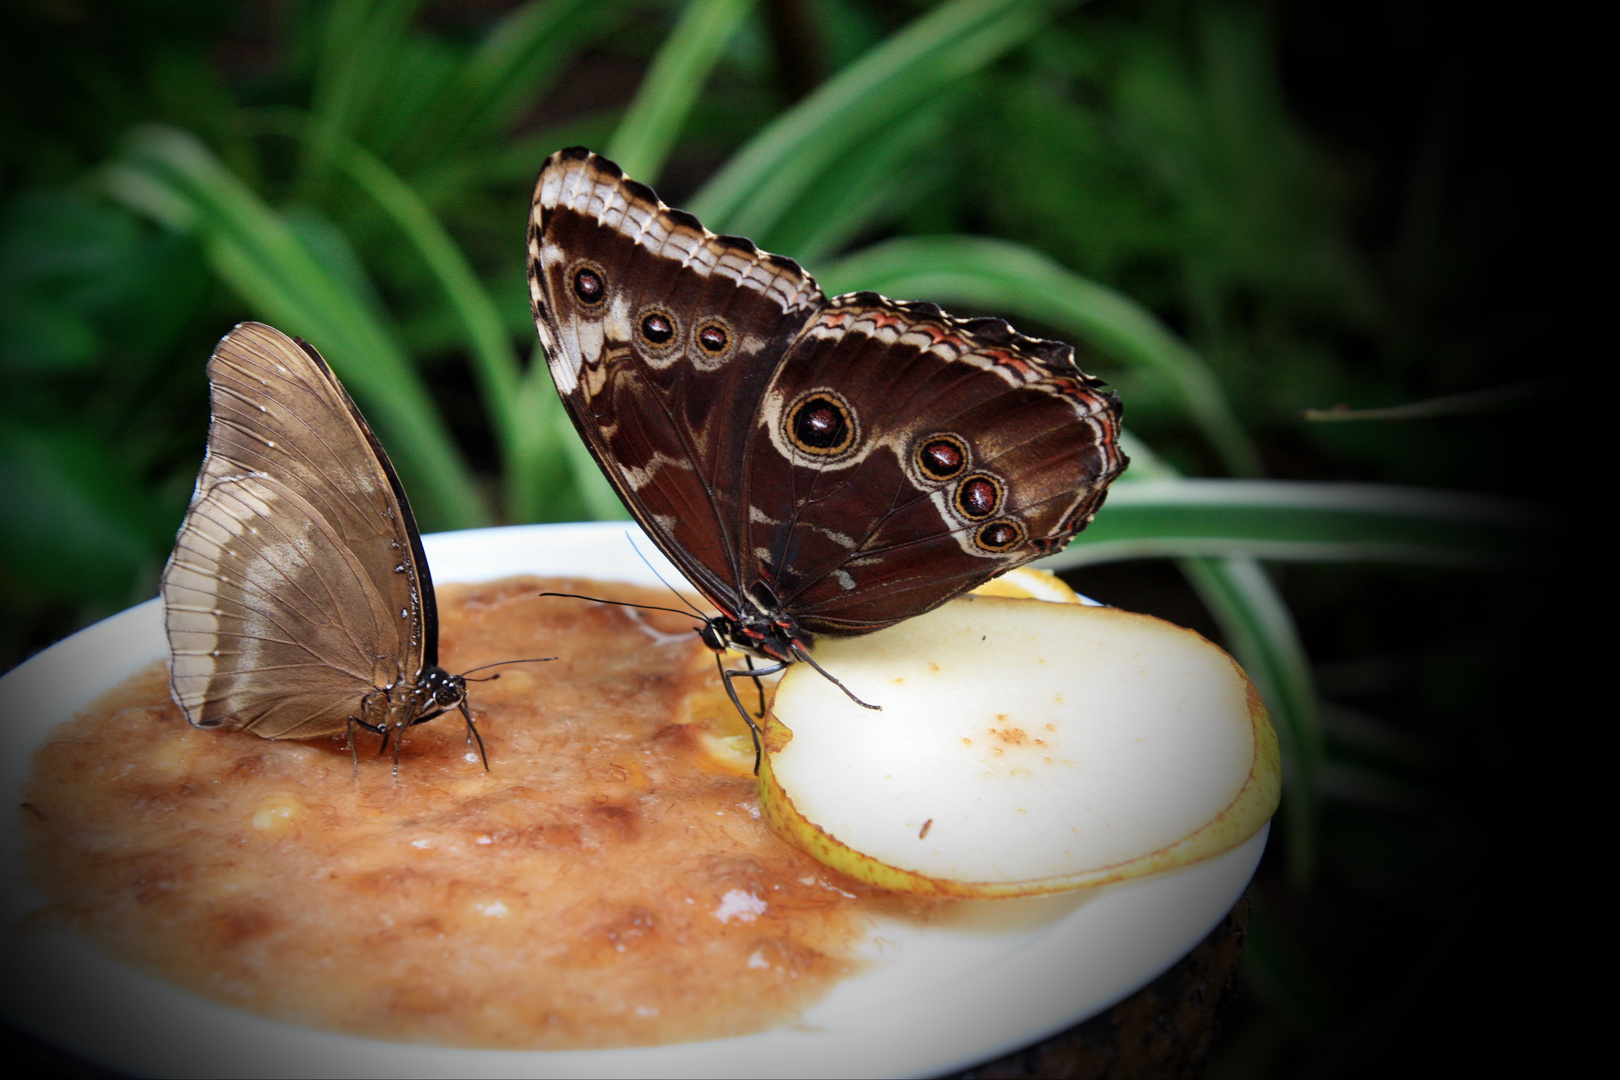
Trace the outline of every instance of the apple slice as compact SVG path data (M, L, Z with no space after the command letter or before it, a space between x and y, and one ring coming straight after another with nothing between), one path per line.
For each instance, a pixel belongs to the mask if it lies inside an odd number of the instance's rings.
M1153 617L1107 608L976 595L869 636L821 641L816 660L881 713L861 708L807 664L794 665L782 678L766 728L766 752L759 776L762 812L780 834L825 864L882 887L925 894L967 897L1019 896L1105 884L1209 858L1245 842L1273 815L1281 789L1276 736L1255 687L1227 654L1197 634Z

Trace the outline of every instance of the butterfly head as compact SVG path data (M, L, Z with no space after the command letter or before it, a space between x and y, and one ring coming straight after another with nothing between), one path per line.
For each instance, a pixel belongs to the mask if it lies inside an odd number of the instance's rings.
M421 695L425 713L432 710L436 713L461 705L466 700L466 681L463 676L451 674L436 665L427 665L418 675L416 684Z
M731 649L784 664L795 663L813 644L813 638L786 609L769 581L757 580L745 597L749 603L739 615L722 614L706 618L698 633L705 646L718 653Z

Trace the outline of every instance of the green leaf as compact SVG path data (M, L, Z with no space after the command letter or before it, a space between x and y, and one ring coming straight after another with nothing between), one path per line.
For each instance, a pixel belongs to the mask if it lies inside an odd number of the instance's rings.
M409 185L363 148L351 144L344 146L339 165L385 210L420 254L446 294L463 327L474 361L485 412L502 449L507 521L568 520L565 514L576 506L596 517L619 517L624 511L593 460L583 459L569 445L579 439L564 415L543 360L524 371L518 361L505 322L496 304L444 227ZM603 490L614 500L609 507L599 499Z
M150 126L134 131L124 153L104 171L104 184L114 197L175 229L198 234L213 266L263 319L316 344L364 407L408 483L419 518L427 528L464 528L488 523L491 515L418 374L360 295L316 255L278 215L191 136L172 129Z
M925 160L950 136L952 123L963 108L965 93L957 90L947 90L888 128L880 141L855 146L827 168L820 183L808 189L771 231L752 238L762 247L790 255L809 267L820 263L885 218L895 217L917 202L936 194L945 177L931 183Z
M712 68L753 7L753 0L693 0L685 9L670 36L654 58L632 102L605 152L628 176L649 184L656 182L664 162Z
M320 182L342 144L351 134L395 65L404 33L421 0L338 0L329 7L320 48L311 109L312 131L301 166L301 188L307 191Z
M414 185L436 207L504 170L490 168L490 157L517 158L514 171L522 180L531 180L548 153L568 143L547 140L543 147L526 148L527 138L515 144L509 129L535 110L545 92L570 69L577 53L633 16L636 5L628 0L535 0L511 10L433 85L431 94L411 113L409 138L373 143L367 132L354 132Z
M515 406L535 433L527 454L519 460L515 474L507 477L507 488L512 493L508 511L513 520L534 521L572 521L593 518L593 491L608 483L587 450L582 461L572 446L580 442L549 374L540 345L536 341L528 372L520 384ZM620 505L608 517L617 517L625 512Z
M1260 473L1259 456L1232 409L1218 380L1199 356L1144 307L1120 293L1078 275L1033 249L1005 241L973 236L901 237L866 248L822 269L818 277L830 291L876 290L895 297L920 297L1019 316L1072 333L1118 361L1151 369L1174 387L1185 413L1201 430L1232 472L1243 477Z
M828 166L854 147L870 141L902 117L1024 41L1045 24L1059 0L952 0L918 18L828 81L756 135L693 197L688 208L714 230L766 236L809 188L820 182Z
M624 20L636 5L620 0L533 0L507 14L478 45L466 64L454 126L477 135L503 130L533 107L545 90L565 73L571 57L604 31Z
M345 173L387 213L431 270L460 319L473 356L484 408L502 449L506 471L511 474L536 442L535 432L518 407L518 388L523 374L500 312L459 247L415 190L377 158L355 143L345 141L339 148L338 163Z
M1314 875L1319 843L1319 778L1324 754L1318 702L1304 648L1291 614L1257 559L1236 557L1182 559L1177 564L1219 625L1231 650L1259 691L1277 730L1283 777L1284 841L1291 881L1303 887Z
M0 534L0 565L13 588L42 591L80 601L127 602L137 578L161 561L173 537L166 507L146 490L121 453L97 441L89 432L69 426L49 427L6 422L0 430Z
M1368 484L1165 478L1116 483L1110 490L1105 510L1065 551L1042 563L1052 570L1136 558L1238 555L1292 561L1369 561L1455 567L1480 567L1527 559L1544 550L1557 522L1549 512L1515 501L1446 491Z

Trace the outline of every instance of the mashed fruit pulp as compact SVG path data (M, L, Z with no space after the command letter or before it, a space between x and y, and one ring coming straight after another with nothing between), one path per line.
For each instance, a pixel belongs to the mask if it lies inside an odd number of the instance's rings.
M752 776L705 751L735 721L689 619L536 595L547 589L659 604L668 594L577 580L518 579L440 589L442 665L451 672L518 657L558 655L556 662L502 667L499 680L470 683L470 698L491 766L485 772L456 712L409 730L398 768L363 734L358 778L343 738L289 743L191 728L170 700L162 669L148 669L83 716L56 729L35 755L21 815L34 878L52 902L35 923L74 928L110 952L202 994L285 1021L365 1036L475 1047L548 1049L645 1045L743 1034L790 1021L846 971L875 897L780 842L759 819Z

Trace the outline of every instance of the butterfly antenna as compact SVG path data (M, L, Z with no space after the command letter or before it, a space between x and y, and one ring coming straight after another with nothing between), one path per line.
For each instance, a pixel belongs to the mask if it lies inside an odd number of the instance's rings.
M504 665L515 664L552 661L559 658L554 656L543 658L530 658L504 661L478 666L462 673L460 677L464 678L474 672ZM489 681L499 678L499 674L472 681ZM563 595L561 594L540 594L544 595Z
M636 543L632 535L627 532L626 537L635 552L651 572L679 599L688 606L695 615L707 623L707 619L696 606L691 604L653 565Z
M660 611L699 619L701 621L706 621L703 616L679 609L654 605L642 604L594 597L577 594L550 592L543 592L537 595L544 597L558 597L579 599L601 604L627 607L642 610Z
M881 706L868 703L859 698L845 685L815 661L811 655L795 640L792 644L792 651L797 658L807 663L816 671L844 692L850 700L864 708L876 711L881 711Z

